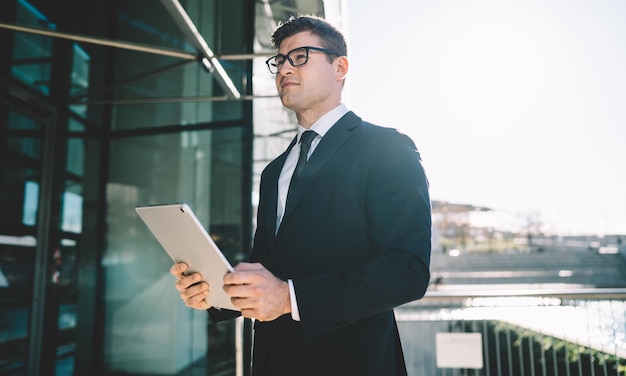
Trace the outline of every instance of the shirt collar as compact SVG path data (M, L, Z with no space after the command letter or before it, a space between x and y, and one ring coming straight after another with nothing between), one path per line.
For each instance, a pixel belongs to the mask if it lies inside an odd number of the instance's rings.
M323 137L338 120L346 114L349 110L345 104L342 103L336 107L332 110L325 114L321 117L308 129L298 125L298 141L303 133L308 130L312 130L316 132L318 136Z

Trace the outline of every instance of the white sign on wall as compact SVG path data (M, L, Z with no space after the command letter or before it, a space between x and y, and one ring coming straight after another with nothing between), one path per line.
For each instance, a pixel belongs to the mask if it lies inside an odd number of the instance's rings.
M445 333L436 333L436 364L438 368L460 368L483 369L482 333Z

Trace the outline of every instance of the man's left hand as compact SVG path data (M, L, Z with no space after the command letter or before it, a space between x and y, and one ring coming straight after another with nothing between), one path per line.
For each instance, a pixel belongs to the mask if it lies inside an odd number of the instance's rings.
M289 288L288 282L280 279L275 276L270 272L260 263L240 263L235 267L233 272L229 273L224 276L224 289L230 297L234 305L241 310L243 316L247 318L252 318L262 321L272 321L284 314L291 312L291 306Z

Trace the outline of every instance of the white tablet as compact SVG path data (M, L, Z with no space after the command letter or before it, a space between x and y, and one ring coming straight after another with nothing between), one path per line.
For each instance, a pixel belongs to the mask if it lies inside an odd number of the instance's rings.
M206 299L207 303L213 307L234 310L240 310L232 305L230 298L223 290L223 276L234 269L209 235L188 205L181 203L179 204L172 204L137 207L135 210L159 242L175 263L184 262L189 266L187 274L198 272L202 275L204 281L209 282L210 292Z

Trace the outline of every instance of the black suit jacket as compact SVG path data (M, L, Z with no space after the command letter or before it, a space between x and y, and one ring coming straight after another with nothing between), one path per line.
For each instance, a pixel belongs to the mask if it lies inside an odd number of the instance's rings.
M381 376L406 375L406 369L392 307L423 297L428 285L431 239L431 218L428 185L418 152L409 138L393 129L379 127L363 121L350 111L334 125L321 140L289 194L282 223L276 233L276 214L278 179L286 157L294 143L281 155L269 164L262 174L256 232L250 258L250 262L259 262L280 279L293 279L301 321L295 323L288 314L272 322L255 322L253 376L336 375L372 375Z

